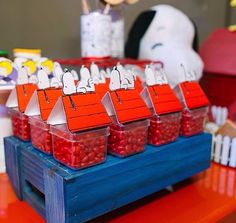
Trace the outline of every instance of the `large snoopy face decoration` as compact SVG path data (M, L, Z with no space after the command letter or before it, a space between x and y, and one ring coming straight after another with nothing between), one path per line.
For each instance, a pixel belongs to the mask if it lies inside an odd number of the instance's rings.
M197 44L197 35L195 27L192 21L181 11L169 5L157 5L150 10L142 13L135 22L130 32L126 48L126 56L132 58L148 59L155 61L161 61L164 65L164 69L166 73L169 84L174 88L179 83L185 81L189 73L194 74L196 79L199 80L202 74L203 68L203 62L196 52Z

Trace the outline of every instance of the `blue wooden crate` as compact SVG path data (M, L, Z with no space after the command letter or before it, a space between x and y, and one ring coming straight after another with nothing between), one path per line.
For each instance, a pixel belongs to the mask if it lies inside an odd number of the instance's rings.
M209 134L202 134L188 138L179 138L176 142L159 147L146 146L145 152L124 159L108 156L107 161L102 164L82 170L76 171L69 169L55 161L52 157L44 154L36 150L30 146L26 146L21 149L21 164L20 168L21 178L21 183L23 190L23 199L27 201L42 216L46 219L48 223L74 223L83 222L89 220L125 205L185 179L209 167L210 163L211 137ZM4 141L10 141L14 143L12 138L8 138ZM10 146L7 142L6 146Z
M13 137L9 137L4 139L4 151L5 155L6 171L9 177L9 179L16 194L18 198L18 199L22 200L22 192L20 182L21 184L20 177L20 158L21 154L20 152L21 148L23 148L32 145L28 142L24 142L17 138Z

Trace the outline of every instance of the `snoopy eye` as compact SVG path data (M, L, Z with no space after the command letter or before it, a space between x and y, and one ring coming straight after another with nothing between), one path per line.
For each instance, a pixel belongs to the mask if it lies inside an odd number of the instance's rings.
M152 50L156 48L156 47L163 46L163 43L158 43L154 44L151 48Z

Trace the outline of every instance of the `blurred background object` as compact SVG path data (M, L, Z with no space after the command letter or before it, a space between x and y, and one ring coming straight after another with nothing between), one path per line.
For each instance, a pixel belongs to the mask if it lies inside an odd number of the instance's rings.
M36 47L42 49L43 53L49 57L53 58L58 57L62 58L69 57L80 57L80 15L82 14L81 10L80 1L76 0L65 1L63 0L53 0L49 1L45 0L38 1L22 0L12 0L10 1L5 1L1 5L1 12L0 17L1 21L6 21L1 23L1 31L0 39L1 47L11 52L12 48L17 47L34 48ZM134 5L125 7L126 28L125 26L126 35L134 20L140 12L157 4L169 4L178 8L191 17L196 23L199 28L199 32L200 42L206 38L213 29L224 26L228 20L233 20L236 15L236 12L230 16L228 12L229 1L225 0L217 1L217 5L215 0L141 0ZM95 0L90 0L91 4L95 4Z

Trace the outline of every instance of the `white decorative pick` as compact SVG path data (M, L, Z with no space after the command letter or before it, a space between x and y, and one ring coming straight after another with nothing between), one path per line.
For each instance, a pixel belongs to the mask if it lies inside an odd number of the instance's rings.
M168 81L166 73L164 69L162 68L160 69L163 81L163 84L168 84Z
M76 70L71 70L71 74L73 75L74 79L74 80L78 81L78 74Z
M29 83L29 82L27 69L25 67L21 67L21 69L20 67L18 71L17 84L20 85Z
M41 70L39 70L37 75L38 79L38 88L41 89L45 89L50 87L50 84L47 72L42 68L39 69Z
M160 71L161 70L155 72L155 84L162 85L163 84L163 80L162 75Z
M60 64L58 62L54 62L53 72L53 76L56 77L59 82L61 82L63 73L64 73L62 69Z
M106 78L105 80L106 74L105 70L102 69L100 72L100 78L99 83L106 83Z
M190 74L190 81L196 81L196 76L195 71L191 70L193 71L190 71L189 76Z
M146 85L147 84L149 86L155 85L156 81L155 79L155 75L153 69L149 66L151 65L146 65L145 70Z
M66 95L70 95L76 93L76 87L74 81L73 75L67 70L65 70L65 72L62 77L62 79L63 89L62 89L64 94Z
M120 75L120 74L116 67L114 67L110 75L110 79L109 88L111 91L117 90L121 88Z
M33 84L37 84L38 83L38 79L36 75L32 74L33 75L30 75L29 79L29 83Z
M110 78L111 70L110 68L106 68L106 74L105 78Z
M95 91L94 83L93 80L90 75L89 69L84 66L82 66L82 68L80 70L80 75L81 79L77 86L77 92L82 93L86 93L88 91Z
M129 89L133 89L134 88L135 80L135 76L133 72L131 71L133 70L127 70L126 75L125 73L125 77L128 81L128 87Z
M88 80L87 91L92 92L96 91L95 90L95 88L93 80L91 78Z
M98 84L100 79L100 74L99 69L97 65L97 63L96 65L93 61L92 64L90 66L91 75L95 84Z
M51 78L50 83L50 87L58 88L60 86L60 82L59 81L56 77L52 77L54 78Z
M117 70L119 71L120 77L121 82L125 77L126 71L124 67L119 63L117 63Z

